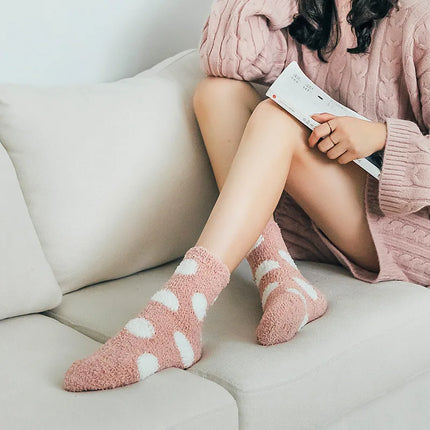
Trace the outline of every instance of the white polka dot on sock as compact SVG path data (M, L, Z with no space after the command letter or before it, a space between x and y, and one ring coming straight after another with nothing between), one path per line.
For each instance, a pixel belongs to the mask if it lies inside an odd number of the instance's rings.
M176 331L174 334L174 340L180 354L181 358L184 368L188 368L193 364L194 358L194 353L192 347L190 343L186 337L182 332Z
M262 305L263 309L264 309L266 302L268 298L272 291L274 291L278 286L279 288L279 284L278 282L274 282L269 284L268 284L265 289L262 296Z
M248 252L249 253L253 251L255 249L264 241L264 237L261 235L260 235L255 243L252 247Z
M183 259L174 272L176 274L188 275L192 275L196 273L197 272L198 264L194 259Z
M302 279L300 278L294 277L293 279L299 286L303 288L303 289L312 299L313 300L317 300L318 296L317 297L317 293L313 287L308 283Z
M140 376L140 380L141 380L153 374L158 371L159 367L158 359L152 354L148 353L144 353L137 358L137 365L139 372Z
M139 317L129 320L125 326L125 327L130 333L137 337L142 338L150 338L154 336L155 332L154 328L150 321L149 321L144 318Z
M279 255L292 266L296 269L298 270L298 268L293 259L285 250L278 250Z
M306 313L304 318L300 326L299 325L298 331L300 331L304 325L306 325L308 321L308 314Z
M202 321L206 315L207 307L208 305L207 300L204 294L200 293L195 293L192 298L192 303L193 309L199 321Z
M151 298L151 300L158 302L164 305L172 311L176 312L179 308L179 302L175 294L171 291L166 289L164 289L157 291Z
M307 303L305 298L297 289L293 288L288 288L287 291L291 292L299 296L304 304L305 308L305 316L301 324L298 329L299 332L301 329L308 321Z
M257 285L258 286L263 276L268 273L272 270L279 268L280 268L279 262L272 260L264 260L257 268L255 274L255 281Z

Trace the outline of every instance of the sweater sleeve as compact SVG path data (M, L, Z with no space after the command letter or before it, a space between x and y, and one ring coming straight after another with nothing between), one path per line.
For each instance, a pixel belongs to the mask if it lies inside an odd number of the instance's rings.
M393 118L386 118L387 130L387 137L385 146L379 186L379 203L381 211L386 215L404 215L417 212L426 206L430 214L430 135L428 134L430 126L430 32L429 19L416 29L413 36L412 51L405 68L406 78L410 81L409 90L414 113L420 125L411 121Z
M207 75L231 78L265 84L271 84L279 75L288 63L296 58L296 45L289 36L285 28L293 22L294 14L298 13L298 7L297 0L213 0L210 13L204 24L199 45L199 53L201 61L201 66Z

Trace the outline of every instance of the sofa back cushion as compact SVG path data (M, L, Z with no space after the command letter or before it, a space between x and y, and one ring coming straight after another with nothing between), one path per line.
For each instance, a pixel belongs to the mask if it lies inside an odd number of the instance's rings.
M0 84L0 140L14 163L27 205L44 251L63 293L105 280L117 278L179 258L196 242L218 195L216 184L192 107L192 96L194 88L203 75L196 50L187 50L164 61L162 66L116 82L62 87L42 87ZM188 72L178 73L173 71L181 65ZM170 76L167 68L173 67Z
M56 306L61 302L62 296L61 291L42 250L27 209L12 163L4 148L0 144L0 286L0 320L6 318L24 314L43 311Z

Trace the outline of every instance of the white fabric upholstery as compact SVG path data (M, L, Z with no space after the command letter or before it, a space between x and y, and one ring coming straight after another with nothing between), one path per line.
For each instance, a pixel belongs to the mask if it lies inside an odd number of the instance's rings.
M306 325L291 342L269 347L259 346L255 340L255 329L261 315L260 300L247 263L244 259L233 273L230 284L207 314L203 332L204 350L202 359L190 368L191 372L217 382L231 392L238 403L241 429L303 429L326 428L343 417L344 425L349 414L353 423L368 422L368 428L391 429L389 419L384 427L384 417L400 400L407 405L414 405L416 392L426 399L430 399L430 385L420 384L417 376L430 371L430 345L427 341L430 324L430 291L418 285L395 281L370 284L352 278L344 267L297 260L298 267L309 281L320 288L328 296L329 308L324 316ZM126 322L137 314L155 291L171 276L180 259L168 264L127 277L93 286L65 295L60 306L46 313L102 342L115 334ZM423 402L416 402L416 424L428 413ZM402 390L408 383L412 384L418 384L414 389ZM388 394L399 389L399 395L390 398ZM379 408L364 407L378 401ZM371 427L372 420L383 426ZM361 411L354 417L354 410ZM387 394L386 401L380 401Z
M158 76L154 70L147 70L133 77L115 82L92 85L44 88L20 85L0 85L0 139L14 163L27 205L43 249L63 292L68 292L90 284L127 275L177 258L195 243L216 200L218 191L192 108L192 94L203 73L198 66L198 56L195 49L182 52L166 60L156 68L164 77Z
M0 373L1 387L0 394L1 428L9 430L77 430L94 430L148 429L155 430L167 429L190 430L208 429L213 430L223 429L230 430L237 429L237 407L231 395L219 385L179 369L168 369L146 379L144 383L138 383L115 389L76 393L65 391L62 386L64 374L73 361L90 354L100 346L97 342L54 320L42 315L28 315L0 321Z
M348 412L333 423L328 423L324 429L331 430L357 430L370 429L405 430L414 429L425 430L429 428L430 416L430 399L429 395L430 379L429 371L418 374L404 385L389 389L373 401L365 404L358 408Z
M31 220L12 164L4 148L0 144L0 319L11 317L22 314L42 311L58 305L62 297L61 291L42 250Z

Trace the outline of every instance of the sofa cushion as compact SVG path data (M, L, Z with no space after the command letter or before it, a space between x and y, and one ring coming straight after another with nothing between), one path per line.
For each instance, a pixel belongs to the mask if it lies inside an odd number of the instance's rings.
M324 428L328 424L353 411L373 402L430 370L430 345L427 341L430 324L430 291L420 285L397 281L389 281L372 284L353 279L344 267L307 261L297 261L298 266L306 278L324 292L329 300L328 311L324 316L308 324L289 342L269 347L259 346L255 340L255 329L261 315L261 305L248 263L244 259L232 274L230 283L208 313L203 330L204 349L202 358L189 371L221 384L232 393L238 403L241 428L246 429L295 429ZM180 259L174 262L121 279L100 284L65 295L60 306L46 313L103 342L120 330L128 320L135 316L152 295L172 274ZM401 395L405 405L414 406L417 419L430 417L423 402L430 397L430 385L420 385L417 389L424 400L417 400L408 396L416 390L406 390ZM399 402L388 400L379 411L379 422L384 414L401 414L401 410L392 408Z
M237 429L237 407L231 395L219 385L179 369L167 369L138 383L115 389L74 393L63 390L63 377L71 362L90 354L98 348L100 344L51 318L41 315L29 315L0 321L0 381L1 428L11 430L31 430L35 429L54 430L89 430L102 428L106 430L133 429L214 429Z
M31 220L12 164L4 148L0 144L0 296L0 319L29 313L42 311L58 305L62 297L61 291L43 252L38 238Z
M193 88L204 75L199 68L197 50L187 50L163 61L162 66L116 82L58 87L38 87L26 85L0 84L0 139L13 161L29 211L47 258L64 293L98 282L123 276L170 261L181 256L195 243L216 200L218 191L192 108ZM183 73L169 73L170 65ZM163 70L166 76L158 76Z

